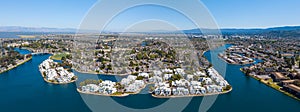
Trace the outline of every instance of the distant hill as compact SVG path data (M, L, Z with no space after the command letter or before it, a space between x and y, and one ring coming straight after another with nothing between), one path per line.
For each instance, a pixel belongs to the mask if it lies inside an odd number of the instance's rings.
M296 30L300 30L300 26L287 26L283 27L279 27L269 28L265 30L272 31L289 31Z
M262 29L222 29L218 30L214 29L202 29L201 30L207 34L214 34L218 32L219 31L224 35L261 35L273 37L300 37L300 26L285 26L283 27L277 27ZM183 30L184 33L191 34L202 34L202 31L201 33L200 29L192 29L188 30Z
M218 30L216 29L193 29L177 31L165 31L159 30L160 31L143 32L139 32L142 33L177 33L196 34L203 34L201 33L210 34L216 34L220 32L224 35L259 35L273 37L300 37L300 26L285 26L283 27L277 27L262 29L233 29L227 28ZM0 26L0 32L28 32L47 33L56 33L63 32L76 33L78 29L70 28L57 28L37 27L30 27L12 26ZM86 33L97 33L100 31L94 30L83 30L79 32Z
M55 33L56 32L73 32L73 33L77 32L77 29L71 28L55 28L39 27L30 27L14 26L0 26L0 32L51 32ZM84 30L81 32L88 32L86 33L93 32L98 32L95 30Z

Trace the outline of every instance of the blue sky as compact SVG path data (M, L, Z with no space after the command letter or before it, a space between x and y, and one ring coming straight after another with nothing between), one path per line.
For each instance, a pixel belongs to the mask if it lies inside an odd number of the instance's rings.
M300 25L300 13L299 15L300 7L299 8L300 0L201 0L211 13L220 28L263 28L277 26ZM80 24L82 20L89 10L97 0L0 0L0 26L16 26L39 27L69 28L77 28ZM157 7L145 6L147 7L139 7L120 14L118 19L111 23L110 26L112 30L117 29L122 23L124 27L132 21L139 19L154 18L177 23L183 29L189 29L195 27L181 15L169 9L164 9ZM167 27L161 27L157 30L163 30L170 27L166 26ZM151 28L151 24L148 24Z

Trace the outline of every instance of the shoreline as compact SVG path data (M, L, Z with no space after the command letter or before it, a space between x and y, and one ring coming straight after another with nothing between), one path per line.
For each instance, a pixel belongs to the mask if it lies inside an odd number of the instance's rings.
M103 96L110 96L119 97L123 97L131 95L134 95L140 93L142 89L146 89L144 88L149 84L145 84L144 87L140 88L137 92L124 92L125 94L118 95L108 94L93 93L91 92L82 92L81 89L80 91L78 87L77 90L79 93L86 94L94 95Z
M292 94L283 90L277 88L273 86L272 87L270 83L269 85L267 81L264 81L264 79L259 79L261 78L256 77L253 75L246 75L245 72L241 69L243 68L240 68L240 72L241 70L244 75L245 73L245 76L249 76L254 79L258 81L271 88L280 92L281 93L286 95L299 101L300 101L300 98L298 98ZM277 86L281 88L281 86L278 86L277 84Z
M193 97L201 97L205 96L218 95L224 94L228 93L232 91L232 87L231 89L223 92L211 93L196 95L190 95L176 96L157 96L153 94L151 94L152 97L157 98L178 98Z
M103 94L96 93L88 92L84 92L80 90L78 89L80 88L75 89L78 90L76 91L82 94L93 95L102 96L106 96L119 97L125 97L131 95L129 94L125 94L117 95Z
M52 82L48 80L45 78L43 73L39 70L45 82L53 84L58 84L56 85L63 84L67 84L72 83L78 80L78 77L74 80L69 81L71 82L62 83L56 82Z
M31 60L32 59L32 55L30 58L26 59L21 62L17 64L12 67L8 68L5 70L0 72L0 74L7 72L25 63Z
M175 96L156 96L156 95L149 93L150 94L151 94L152 97L157 98L178 98L193 97L201 97L205 96L218 95L224 94L228 93L232 91L232 87L231 89L223 92L212 93L197 95L191 95ZM79 88L76 89L79 93L91 95L105 96L118 97L125 97L131 95L137 94L141 92L141 90L145 88L148 85L145 85L145 86L138 91L139 92L129 93L118 95L103 94L88 92L84 92L80 90L79 89Z

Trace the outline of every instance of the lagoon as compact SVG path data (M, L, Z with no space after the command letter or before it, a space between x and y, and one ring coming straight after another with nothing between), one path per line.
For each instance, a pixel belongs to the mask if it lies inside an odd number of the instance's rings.
M58 111L56 112L70 111L74 112L93 111L97 109L119 111L124 107L128 107L136 109L148 109L171 101L174 102L178 102L178 104L165 109L165 111L172 111L172 108L178 107L182 103L184 108L183 111L189 112L194 111L198 111L203 97L184 98L166 99L160 99L151 97L151 95L147 93L147 90L143 90L142 94L128 96L123 98L115 97L109 97L79 94L76 90L78 83L86 79L91 78L116 81L122 77L107 76L105 75L96 75L80 73L76 72L75 74L78 78L77 84L75 83L60 85L49 84L44 81L38 69L39 64L51 55L37 55L27 62L10 71L0 74L0 108L1 112L24 111ZM300 112L300 102L277 91L269 87L250 77L244 75L239 69L244 66L238 65L232 65L228 64L218 57L217 54L224 51L224 50L231 45L225 45L225 46L209 51L204 54L207 59L213 64L215 69L225 76L225 79L232 85L233 89L230 93L219 95L213 105L208 111L211 112L220 112L224 111L229 112L252 112L265 111L280 112L284 111L291 112ZM186 100L189 105L185 106L184 103ZM114 101L114 103L110 103L107 101ZM227 65L226 70L223 65ZM125 109L120 111L130 111Z

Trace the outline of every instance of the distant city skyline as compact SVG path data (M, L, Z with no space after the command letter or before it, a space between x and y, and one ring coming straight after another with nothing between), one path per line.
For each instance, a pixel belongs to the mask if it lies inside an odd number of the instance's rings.
M272 0L272 2L264 0L227 0L223 1L217 0L200 0L208 9L220 28L241 28L245 29L250 28L264 28L284 26L295 26L300 25L300 15L298 14L300 1L296 0ZM82 20L89 10L98 0L83 0L74 2L57 0L46 0L42 1L36 0L11 0L9 1L1 1L0 8L1 19L0 26L13 26L36 27L63 28L78 28ZM109 24L108 30L119 30L118 27L125 27L131 25L134 21L146 19L159 20L176 23L180 29L191 29L196 28L191 22L176 11L161 7L151 6L146 6L144 7L138 7L127 10L122 13ZM169 30L173 28L167 25L158 27L156 27L162 23L153 21L146 24L149 29L140 29L144 26L139 25L138 29L145 30ZM156 24L148 24L150 23L158 23ZM92 27L91 30L95 30Z

